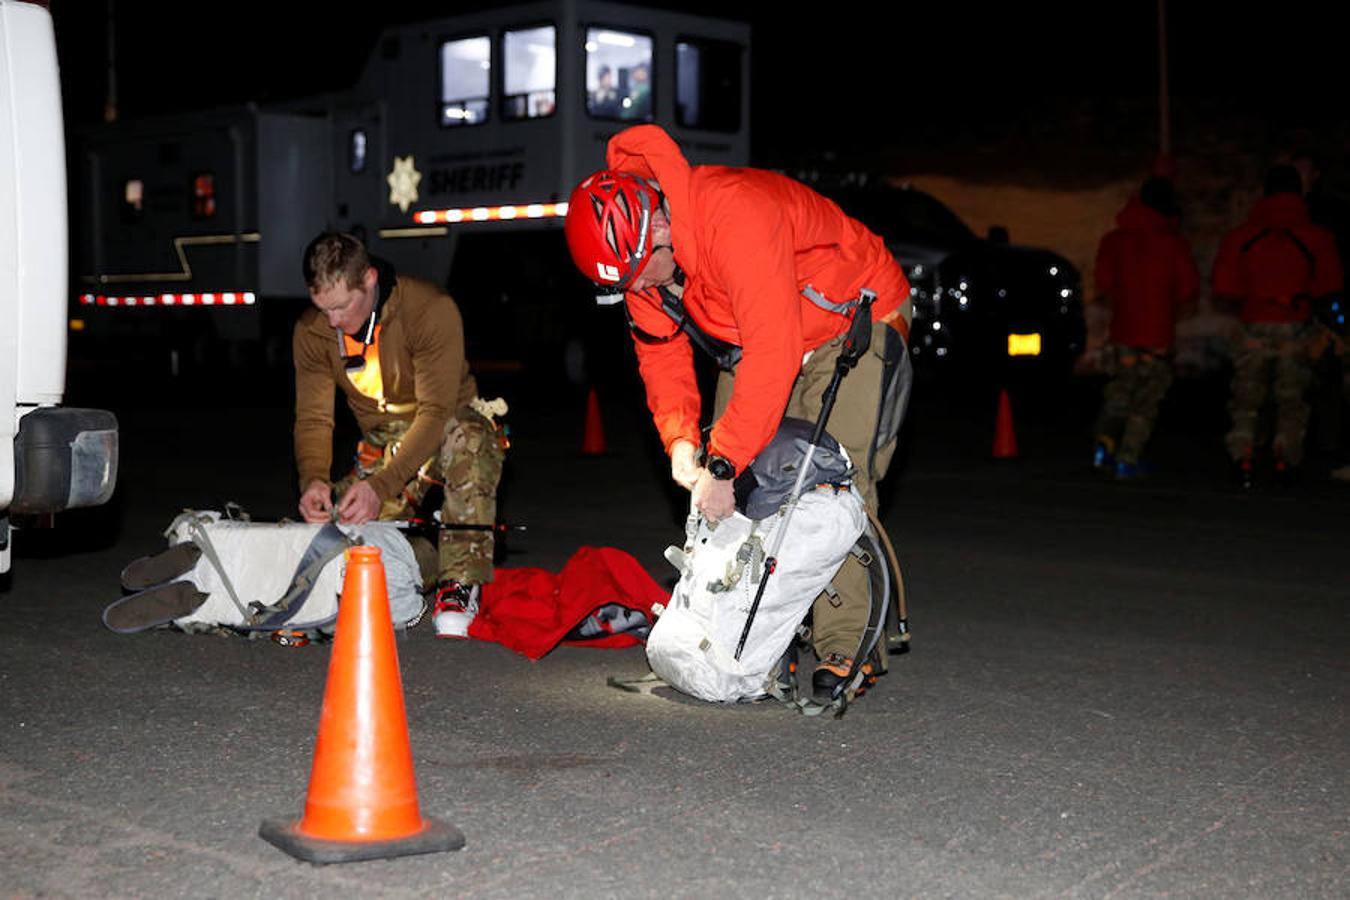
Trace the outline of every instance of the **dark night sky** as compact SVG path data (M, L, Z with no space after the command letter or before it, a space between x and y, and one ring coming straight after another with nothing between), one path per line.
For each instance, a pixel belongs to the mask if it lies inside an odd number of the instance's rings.
M1012 132L1034 119L1054 118L1075 104L1107 117L1122 104L1152 110L1157 94L1156 1L1138 0L1101 4L1055 1L995 5L955 0L925 4L838 4L845 17L826 17L823 6L691 1L640 4L709 12L750 21L754 29L754 141L824 147L846 129L853 136L864 121L880 141L929 140L975 121L985 133ZM124 116L298 95L342 88L355 80L383 25L426 19L495 4L415 0L370 4L364 21L354 22L345 4L238 0L220 5L142 0L115 0L120 105ZM1277 13L1170 0L1171 83L1177 108L1197 99L1270 121L1321 121L1341 112L1339 78L1333 73L1346 39L1317 18L1319 5L1305 0L1282 2ZM53 0L67 93L67 116L73 121L97 121L104 100L107 0ZM813 109L814 121L803 120L802 109Z

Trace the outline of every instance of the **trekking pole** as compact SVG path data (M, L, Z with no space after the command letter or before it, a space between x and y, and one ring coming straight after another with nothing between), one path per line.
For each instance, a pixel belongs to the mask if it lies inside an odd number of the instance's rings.
M503 534L510 532L527 532L527 525L511 525L505 522L497 522L492 524L454 523L446 523L435 520L421 519L414 519L392 520L388 522L403 531L423 531L429 534L444 531L479 531Z
M870 309L876 295L865 288L860 294L852 315L852 320L839 354L831 380L823 394L821 411L816 422L806 451L788 500L780 512L782 519L767 551L764 566L764 573L749 610L733 658L739 661L765 590L766 584L777 567L777 553L782 543L793 511L801 494L808 469L828 423L842 380L857 363L870 346L872 323Z

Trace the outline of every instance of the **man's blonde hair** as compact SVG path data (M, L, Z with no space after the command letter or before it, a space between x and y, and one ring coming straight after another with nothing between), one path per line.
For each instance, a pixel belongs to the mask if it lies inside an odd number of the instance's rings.
M313 292L325 290L340 283L349 288L360 287L371 264L369 254L360 240L348 233L328 231L320 234L308 245L303 258L303 272L306 285Z

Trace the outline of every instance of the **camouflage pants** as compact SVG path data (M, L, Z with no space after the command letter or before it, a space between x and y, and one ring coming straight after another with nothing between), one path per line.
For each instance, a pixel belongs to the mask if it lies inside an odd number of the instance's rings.
M1144 349L1112 343L1103 350L1102 365L1109 378L1103 392L1103 400L1096 424L1096 438L1112 449L1117 460L1132 464L1137 463L1154 428L1159 408L1173 381L1173 367L1169 358Z
M444 488L440 511L442 524L493 526L496 521L496 491L502 472L504 453L496 425L475 410L467 406L461 407L447 424L438 454L426 461L400 494L384 501L378 518L383 521L415 518L428 494L436 487ZM491 582L493 573L494 534L492 530L441 529L437 549L438 580L452 580L473 584ZM381 469L398 451L399 443L412 423L398 422L379 427L363 436L355 469L336 486L338 495L357 478L368 477Z
M1292 466L1302 461L1304 440L1309 418L1309 405L1305 395L1313 377L1308 352L1309 326L1305 323L1256 323L1243 325L1241 340L1234 354L1234 369L1230 392L1229 409L1232 425L1226 439L1227 450L1234 460L1250 456L1257 445L1261 412L1270 391L1273 376L1275 411L1273 452Z

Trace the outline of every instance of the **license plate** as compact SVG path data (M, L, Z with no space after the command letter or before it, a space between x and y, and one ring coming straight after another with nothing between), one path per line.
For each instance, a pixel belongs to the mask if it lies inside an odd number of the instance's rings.
M1008 356L1038 356L1041 352L1041 336L1038 332L1029 334L1008 334Z

